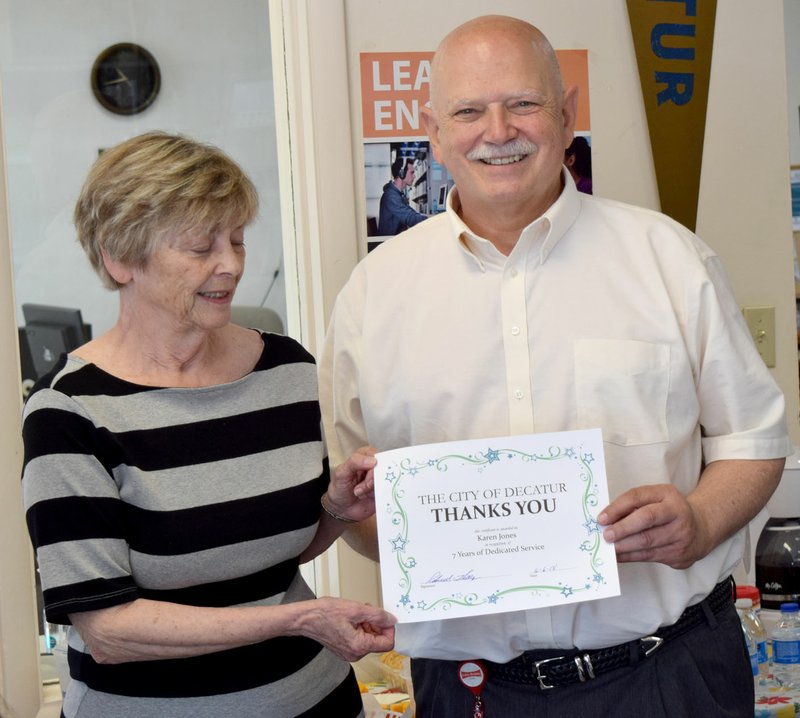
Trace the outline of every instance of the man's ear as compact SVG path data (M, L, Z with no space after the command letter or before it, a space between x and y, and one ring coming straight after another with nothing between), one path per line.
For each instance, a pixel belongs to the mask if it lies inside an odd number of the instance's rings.
M101 251L104 267L111 277L120 285L124 285L130 282L132 278L132 272L128 266L116 260L110 258L110 257L104 248Z
M570 145L574 136L575 125L577 118L577 105L578 89L577 84L565 89L562 106L562 114L565 149Z
M435 160L440 163L442 162L441 157L439 141L439 130L438 125L435 119L433 111L430 106L427 104L421 108L421 117L424 128L430 140L431 147Z

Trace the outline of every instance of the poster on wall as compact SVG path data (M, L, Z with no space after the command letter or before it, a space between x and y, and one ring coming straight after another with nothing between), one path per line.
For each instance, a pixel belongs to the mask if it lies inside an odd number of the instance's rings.
M430 75L433 52L370 52L360 54L361 101L366 211L367 244L370 251L387 238L396 235L434 215L444 211L453 181L446 168L434 159L422 120L422 110L429 102ZM556 50L566 88L575 84L578 88L578 110L575 141L565 154L565 162L581 191L592 192L587 50Z
M790 171L791 202L792 210L793 232L800 232L800 166L792 165Z

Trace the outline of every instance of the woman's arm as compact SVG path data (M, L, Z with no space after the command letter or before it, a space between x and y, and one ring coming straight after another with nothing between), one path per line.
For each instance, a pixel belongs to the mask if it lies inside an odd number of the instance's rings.
M303 636L316 640L346 661L354 661L371 652L383 652L391 649L394 641L394 617L381 609L345 599L323 598L282 605L214 608L198 607L141 599L105 609L70 614L71 621L85 642L95 661L109 664L196 656L252 644L280 636Z
M375 449L371 447L362 447L335 469L326 493L321 499L323 503L317 532L311 543L300 556L301 563L307 562L325 551L352 524L368 518L374 514L374 475L373 470L376 464Z

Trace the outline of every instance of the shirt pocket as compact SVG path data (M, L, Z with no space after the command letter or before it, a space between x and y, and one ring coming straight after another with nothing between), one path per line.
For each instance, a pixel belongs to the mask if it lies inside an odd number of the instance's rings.
M574 347L577 418L581 428L601 428L604 441L627 446L669 441L667 418L667 401L670 382L669 345L633 340L599 339L582 339L575 341Z

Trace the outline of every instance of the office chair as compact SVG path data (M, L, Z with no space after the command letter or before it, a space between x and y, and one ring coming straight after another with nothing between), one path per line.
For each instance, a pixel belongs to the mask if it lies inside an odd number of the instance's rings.
M231 307L231 321L235 324L248 328L251 328L274 333L283 334L284 330L282 319L276 311L267 307L241 305L237 306L235 305Z

